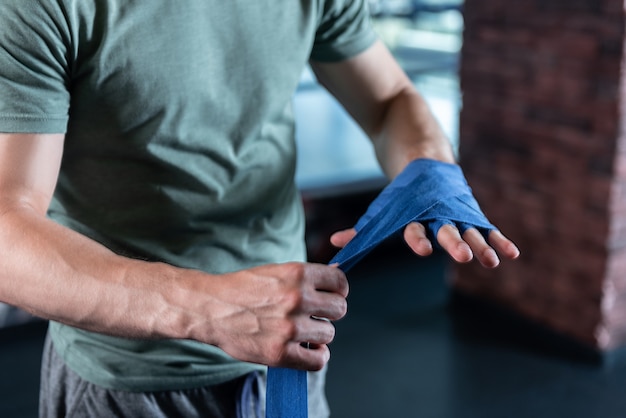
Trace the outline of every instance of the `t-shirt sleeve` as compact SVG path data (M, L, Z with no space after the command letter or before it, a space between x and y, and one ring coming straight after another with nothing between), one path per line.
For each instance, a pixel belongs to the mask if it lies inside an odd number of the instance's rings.
M340 61L351 57L363 51L373 44L377 37L370 24L370 16L366 0L325 0L323 4L323 10L311 54L311 60L326 62Z
M69 43L64 41L67 25L62 13L54 9L59 7L56 1L46 2L26 0L8 0L3 3L0 15L0 132L11 133L64 133L67 127L70 100L69 91L68 51L66 47Z

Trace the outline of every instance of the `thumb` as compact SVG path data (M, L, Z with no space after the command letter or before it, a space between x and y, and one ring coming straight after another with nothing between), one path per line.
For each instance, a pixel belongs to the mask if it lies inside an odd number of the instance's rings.
M331 244L336 247L341 248L345 247L349 241L353 239L356 234L356 230L354 228L350 228L345 230L339 231L331 235L330 240Z

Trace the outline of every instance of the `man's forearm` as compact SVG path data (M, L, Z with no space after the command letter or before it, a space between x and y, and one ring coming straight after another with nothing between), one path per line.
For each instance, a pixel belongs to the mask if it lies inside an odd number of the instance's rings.
M454 154L449 140L444 133L422 96L411 86L407 86L391 99L388 103L380 123L380 127L372 137L377 157L386 175L393 179L409 162L419 158L428 158L451 163L455 162Z
M422 97L416 90L411 81L383 43L378 41L365 51L347 60L336 63L311 62L312 67L320 83L328 89L339 101L373 142L378 160L387 177L393 178L411 161L417 158L430 158L447 162L454 162L454 157L450 143Z
M176 294L170 290L179 270L161 263L150 263L118 256L101 245L42 216L32 209L4 204L0 217L0 251L3 255L0 259L0 300L19 307L46 319L54 320L89 330L118 336L150 338L161 337L182 337L186 320L181 312L176 312L177 300L166 300L166 294L174 298Z
M190 339L217 346L233 357L241 360L269 365L317 370L322 368L329 358L328 344L335 337L332 323L310 319L316 317L338 320L346 314L347 279L340 269L322 264L296 263L270 264L222 275L217 275L119 256L92 240L53 222L33 209L14 207L10 208L0 200L0 273L0 300L24 309L38 316L99 333L130 338L173 338ZM316 348L308 350L300 345L304 340Z

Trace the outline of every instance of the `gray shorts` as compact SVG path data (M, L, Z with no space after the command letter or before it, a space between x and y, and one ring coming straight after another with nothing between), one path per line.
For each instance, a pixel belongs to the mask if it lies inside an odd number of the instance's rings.
M100 417L133 418L184 418L191 417L214 418L263 418L265 414L265 377L258 373L250 374L221 384L193 389L151 392L134 392L106 389L84 380L67 367L54 348L49 335L45 343L42 362L39 414L39 418L96 418ZM309 411L309 418L328 418L329 410L324 391L325 370L317 373L309 373L308 383Z

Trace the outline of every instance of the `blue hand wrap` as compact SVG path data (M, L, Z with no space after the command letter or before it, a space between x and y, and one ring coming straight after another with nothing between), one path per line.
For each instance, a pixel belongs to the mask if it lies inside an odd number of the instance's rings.
M472 227L476 228L486 237L491 230L496 229L485 217L474 197L459 166L428 159L419 159L412 162L386 187L372 203L366 212L358 221L355 226L357 234L330 262L339 264L343 271L347 271L385 239L403 230L405 226L412 222L420 222L425 225L432 240L442 226L449 223L458 227L461 233Z

